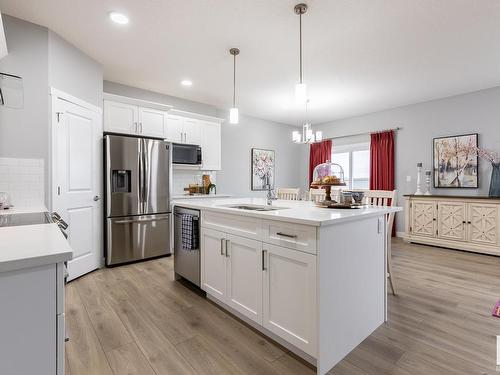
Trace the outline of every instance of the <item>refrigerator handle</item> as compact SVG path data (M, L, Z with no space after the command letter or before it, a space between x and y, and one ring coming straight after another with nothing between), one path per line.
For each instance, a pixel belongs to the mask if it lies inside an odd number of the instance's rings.
M143 174L144 176L143 154L144 150L143 149L143 141L142 139L138 139L139 150L138 167L138 194L139 210L139 214L143 214L144 212L144 205L143 201L144 189L143 182L144 184Z

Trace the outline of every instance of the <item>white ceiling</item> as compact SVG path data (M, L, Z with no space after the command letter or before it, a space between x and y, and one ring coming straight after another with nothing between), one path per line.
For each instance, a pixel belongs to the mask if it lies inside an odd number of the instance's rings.
M293 7L298 1L274 0L0 0L0 11L50 28L103 64L105 79L226 108L231 106L232 84L232 59L227 49L238 46L242 51L237 60L238 104L241 112L258 117L297 125L304 119L304 109L294 105L294 85L298 78L298 17L293 12ZM500 85L500 0L306 0L310 11L303 17L304 35L304 77L310 92L309 118L317 123ZM112 24L106 15L111 11L122 11L130 17L130 24L124 27ZM195 82L191 88L182 87L179 82L187 77Z

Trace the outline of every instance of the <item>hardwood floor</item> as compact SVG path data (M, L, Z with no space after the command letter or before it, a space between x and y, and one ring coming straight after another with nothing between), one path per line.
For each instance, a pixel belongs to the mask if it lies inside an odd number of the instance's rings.
M173 267L172 258L161 259L110 269L102 269L69 283L66 290L67 329L70 340L66 346L66 368L69 375L249 374L315 374L315 370L280 347L224 312L183 284L173 281ZM490 316L493 305L500 296L500 258L417 245L410 245L396 239L393 246L393 271L398 290L398 296L389 295L389 322L380 327L333 369L328 373L337 375L416 374L496 374L496 335L500 333L500 319Z

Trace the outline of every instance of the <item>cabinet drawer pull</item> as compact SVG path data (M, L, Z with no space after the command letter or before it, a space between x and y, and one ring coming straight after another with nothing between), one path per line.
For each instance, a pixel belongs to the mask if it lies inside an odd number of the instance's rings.
M263 250L262 253L262 271L266 271L267 269L265 262L266 262L267 250Z
M230 240L226 240L225 255L226 257L230 257L229 249L231 242L230 244Z
M277 232L276 235L290 238L296 238L299 236L290 234L279 232Z
M220 242L220 253L223 257L224 255L224 249L225 239L221 239Z

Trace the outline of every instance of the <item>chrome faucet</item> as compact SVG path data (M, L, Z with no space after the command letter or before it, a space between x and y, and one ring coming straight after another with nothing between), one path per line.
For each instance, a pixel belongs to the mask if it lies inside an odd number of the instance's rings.
M277 200L277 198L271 188L271 184L270 173L267 173L265 177L265 186L267 186L267 200L266 202L268 206L271 206L273 200Z

